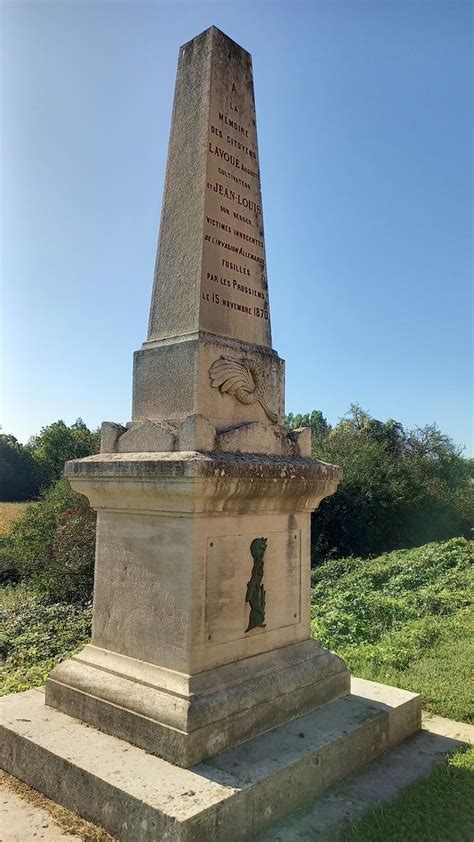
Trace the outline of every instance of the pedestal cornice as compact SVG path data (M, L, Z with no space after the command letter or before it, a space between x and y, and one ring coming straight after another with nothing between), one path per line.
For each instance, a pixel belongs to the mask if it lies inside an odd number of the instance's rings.
M95 509L113 508L158 511L183 511L193 513L247 512L252 499L252 512L291 511L308 512L314 510L323 498L334 493L342 477L342 471L339 467L315 460L243 454L183 452L147 453L102 454L68 462L66 466L66 474L75 490L86 495Z

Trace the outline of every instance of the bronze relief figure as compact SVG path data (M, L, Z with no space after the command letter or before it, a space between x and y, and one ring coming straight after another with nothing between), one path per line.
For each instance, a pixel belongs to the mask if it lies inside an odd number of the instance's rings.
M253 560L253 567L251 577L247 585L246 602L250 603L250 613L248 625L246 632L258 627L265 627L265 613L266 593L262 583L264 571L264 556L267 546L267 538L255 538L250 545L250 550Z

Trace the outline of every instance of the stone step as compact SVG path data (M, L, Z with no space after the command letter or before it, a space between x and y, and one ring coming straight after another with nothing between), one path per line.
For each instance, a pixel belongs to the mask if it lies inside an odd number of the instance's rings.
M421 723L420 696L399 689L359 679L352 679L351 694L324 707L244 743L190 769L182 769L45 706L42 691L34 690L2 699L2 745L0 761L3 768L58 803L100 826L123 842L155 842L166 839L170 842L233 841L249 838L418 731Z
M422 730L396 747L336 784L286 817L272 824L255 837L255 842L337 842L347 821L355 822L373 805L391 801L399 792L419 778L430 774L433 769L444 762L447 754L474 742L474 726L450 720L424 712ZM60 807L23 783L5 773L0 773L0 811L2 818L2 842L22 842L33 837L44 842L77 842L78 837L105 842L114 838L95 826L82 820L77 814Z
M429 775L435 767L445 763L447 755L474 742L474 726L425 713L423 717L423 726L421 731L351 775L341 780L322 794L260 832L251 842L337 842L347 828L347 823L358 822L369 808L392 801L405 788L421 778Z

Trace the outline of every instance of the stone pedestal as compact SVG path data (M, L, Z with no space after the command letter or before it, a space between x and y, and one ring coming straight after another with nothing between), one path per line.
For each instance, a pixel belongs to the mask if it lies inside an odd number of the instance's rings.
M176 452L172 453L106 454L68 463L67 473L74 488L88 497L98 514L92 646L55 668L46 684L46 703L181 766L190 765L348 693L350 673L342 660L310 640L310 511L336 486L341 470L317 461L266 457ZM250 545L259 536L266 539L262 579L265 596L263 624L248 629L252 605L246 599L254 564Z

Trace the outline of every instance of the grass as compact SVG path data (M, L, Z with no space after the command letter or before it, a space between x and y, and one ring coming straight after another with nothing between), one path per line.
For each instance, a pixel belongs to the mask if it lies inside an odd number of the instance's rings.
M412 550L397 551L370 560L344 559L327 563L313 571L313 636L321 643L344 657L356 675L421 693L424 708L434 713L468 722L474 719L472 692L472 665L474 661L474 628L472 606L473 584L473 544L459 537L446 542L431 544Z
M1 502L0 505L0 534L4 534L8 533L13 523L17 520L24 514L26 506L31 505L28 503L23 503Z
M419 780L402 790L392 802L371 808L354 824L345 829L340 838L342 842L471 842L474 837L474 801L473 796L474 748L464 751L459 751L447 758L444 764L436 769L428 776Z

